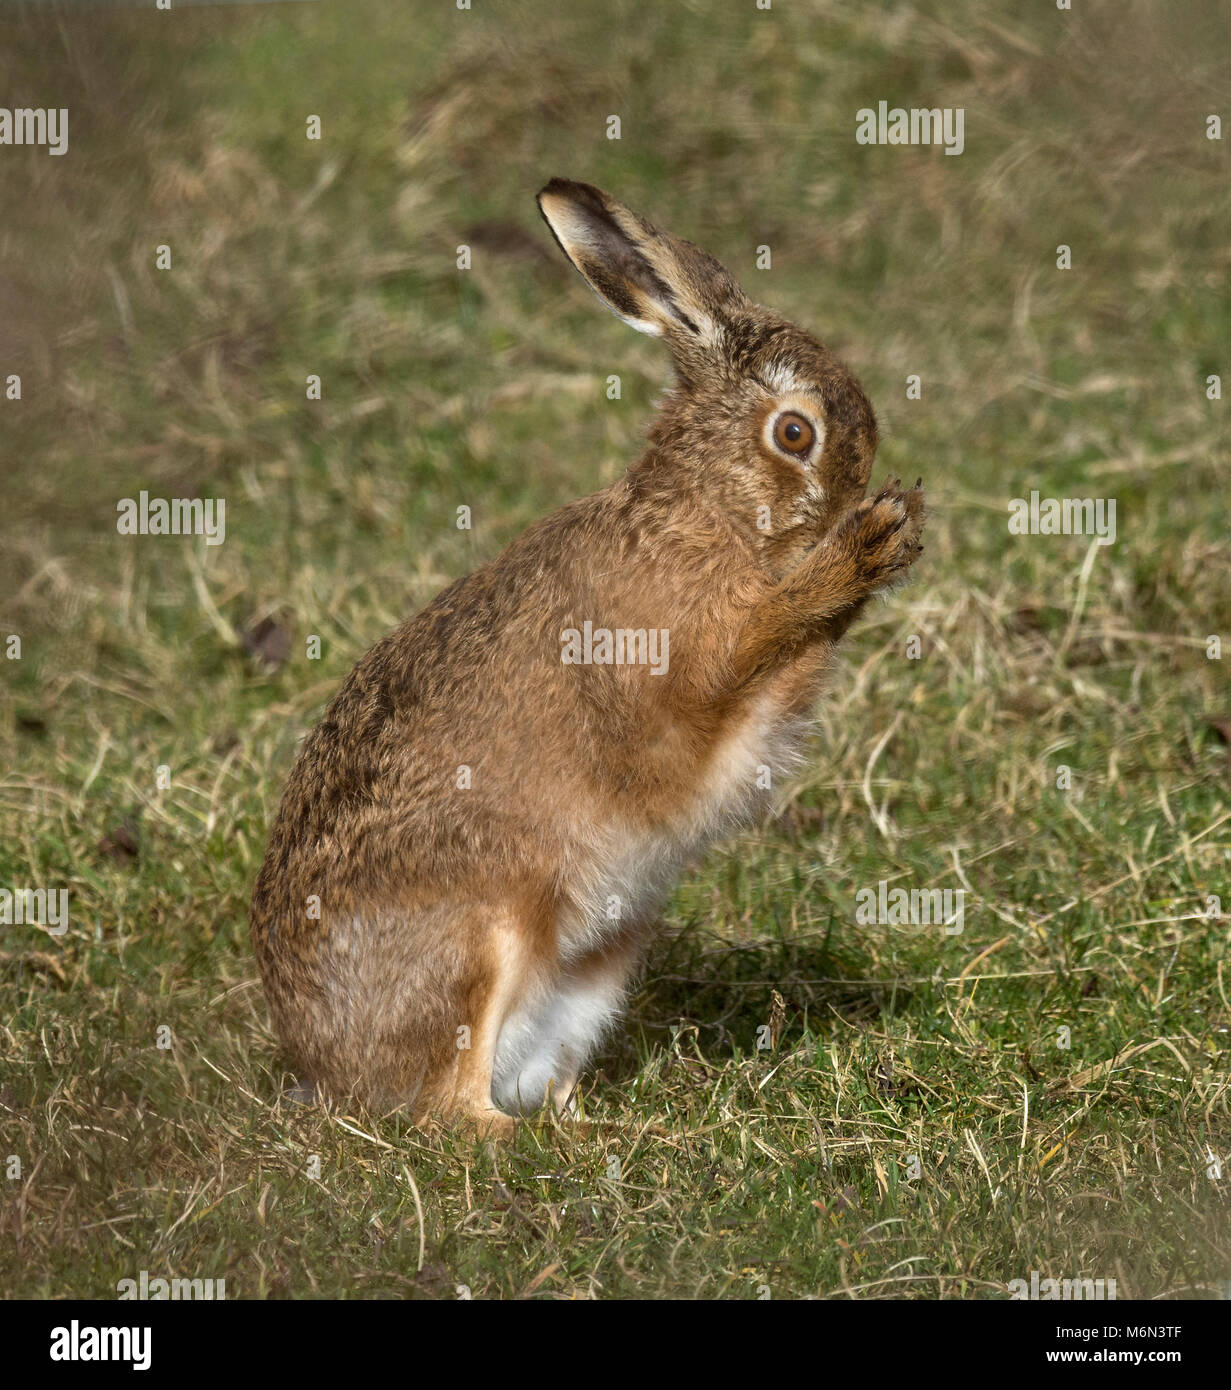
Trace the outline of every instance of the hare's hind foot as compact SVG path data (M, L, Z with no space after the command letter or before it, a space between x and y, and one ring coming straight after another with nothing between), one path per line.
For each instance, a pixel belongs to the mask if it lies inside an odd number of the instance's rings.
M466 1105L445 1112L436 1117L442 1126L468 1136L483 1140L508 1139L515 1134L518 1122L515 1117L481 1103L474 1106ZM300 1078L295 1083L284 1088L281 1095L283 1101L300 1106L313 1106L323 1104L327 1098L312 1081ZM413 1108L404 1103L394 1107L399 1111ZM418 1123L423 1123L429 1117L420 1115Z
M506 1141L516 1136L519 1120L494 1108L452 1117L444 1117L454 1131L464 1137L484 1141Z

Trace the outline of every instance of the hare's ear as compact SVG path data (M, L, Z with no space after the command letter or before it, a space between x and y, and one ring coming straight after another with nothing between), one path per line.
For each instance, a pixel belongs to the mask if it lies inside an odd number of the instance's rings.
M725 314L746 300L735 281L719 263L695 246L660 231L593 185L555 178L538 195L539 209L565 255L612 311L637 331L666 338L679 356L718 348Z

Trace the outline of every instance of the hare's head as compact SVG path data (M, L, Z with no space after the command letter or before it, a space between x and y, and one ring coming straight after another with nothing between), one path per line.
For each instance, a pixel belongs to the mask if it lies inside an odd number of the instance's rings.
M814 337L775 313L750 301L726 269L697 246L659 230L601 190L583 183L554 178L539 194L539 208L564 253L608 307L633 328L664 340L675 361L678 383L663 403L651 434L652 449L639 466L661 484L691 492L724 509L771 565L789 565L864 493L874 460L878 432L872 408L857 382Z

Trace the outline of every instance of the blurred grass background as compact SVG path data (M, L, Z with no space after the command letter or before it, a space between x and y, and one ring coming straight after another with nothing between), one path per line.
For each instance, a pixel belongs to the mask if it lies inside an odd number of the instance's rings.
M1230 1274L1227 921L1206 916L1209 895L1231 902L1227 663L1206 658L1209 634L1231 635L1227 401L1206 399L1205 379L1231 367L1229 144L1205 138L1208 114L1231 118L1231 18L1217 0L1078 4L754 3L380 5L359 3L151 10L7 7L0 17L0 88L8 105L69 107L69 154L0 148L0 378L21 373L22 400L1 400L0 642L20 635L21 659L0 662L0 885L70 888L69 934L3 926L1 1153L22 1163L4 1190L0 1285L8 1296L102 1296L136 1273L226 1278L229 1296L748 1296L998 1296L1015 1277L1116 1277L1120 1296L1212 1296ZM815 330L860 376L883 422L880 471L925 476L933 515L912 586L872 612L849 639L807 771L772 821L715 852L675 893L646 982L587 1094L588 1135L531 1127L500 1155L385 1118L288 1111L246 936L247 898L293 749L355 659L387 629L559 503L612 481L633 458L667 368L661 349L603 313L551 244L532 197L551 174L588 179L720 257L755 296ZM878 883L969 889L962 935L854 925L855 892ZM226 499L226 544L117 535L116 502L140 492ZM1006 505L1030 494L1115 498L1118 541L1008 536ZM890 105L965 108L966 152L856 145L855 111Z

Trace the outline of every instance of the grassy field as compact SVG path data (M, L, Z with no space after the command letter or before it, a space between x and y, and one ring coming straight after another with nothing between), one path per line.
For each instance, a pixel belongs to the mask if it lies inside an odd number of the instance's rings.
M4 479L0 557L0 886L69 890L69 931L1 926L0 1292L17 1297L111 1297L124 1277L225 1278L227 1297L995 1298L1029 1275L1115 1279L1119 1297L1216 1297L1231 1274L1230 649L1210 660L1208 638L1231 644L1228 399L1208 399L1209 375L1231 392L1231 138L1206 139L1207 115L1231 121L1231 22L1219 0L1074 5L739 3L382 5L339 3L0 17L0 75L9 104L70 108L70 152L0 148L0 379L21 374L21 400L0 399ZM771 820L712 853L677 889L627 1024L584 1082L587 1131L530 1123L507 1150L414 1130L401 1118L280 1104L282 1073L247 940L247 899L295 746L366 646L544 513L613 479L632 459L668 366L660 348L602 313L539 224L532 195L554 173L591 180L720 256L754 296L810 326L854 368L877 407L885 436L877 473L924 474L933 515L910 586L870 612L848 639L805 772ZM116 502L140 492L226 499L226 543L116 534ZM965 152L856 145L855 111L878 103L965 109ZM1116 543L1008 533L1008 502L1031 494L1116 500ZM856 893L880 884L966 891L962 932L856 923Z

